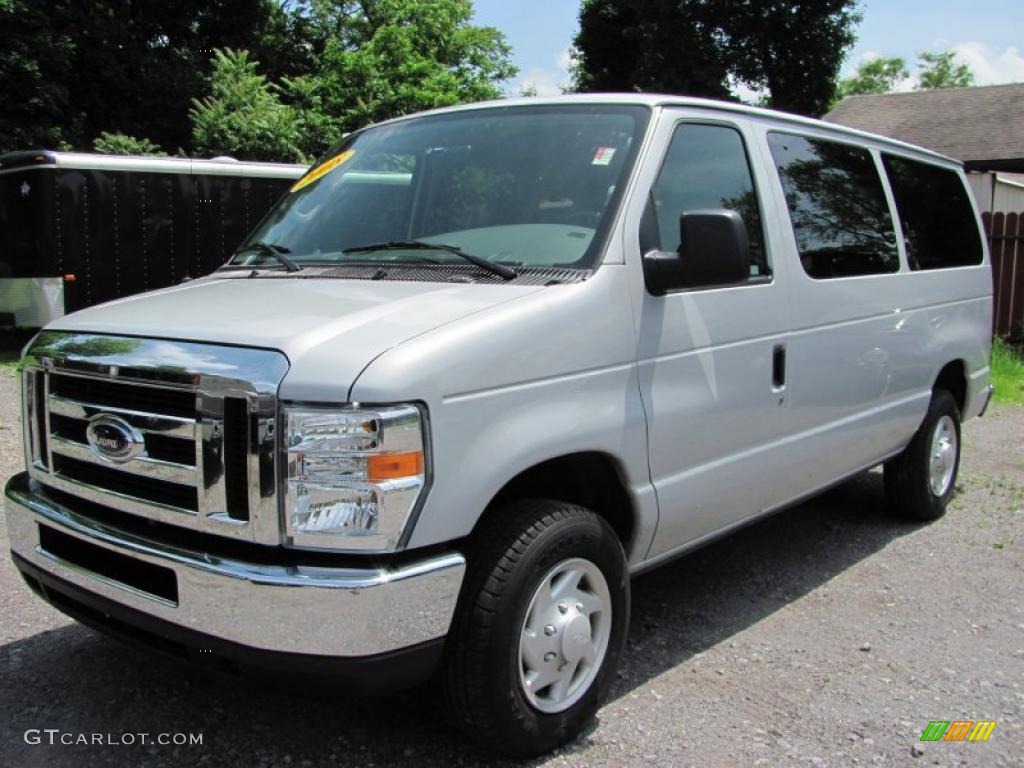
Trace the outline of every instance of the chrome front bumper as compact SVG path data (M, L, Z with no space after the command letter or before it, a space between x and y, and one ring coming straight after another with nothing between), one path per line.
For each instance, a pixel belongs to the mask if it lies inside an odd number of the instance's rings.
M465 559L458 553L443 554L394 567L361 568L259 564L228 559L160 544L98 523L50 499L23 473L12 478L6 487L6 513L12 553L37 569L92 594L184 629L262 651L330 657L366 657L396 651L445 636L448 631L465 571ZM49 552L40 542L41 525L98 548L173 571L176 582L176 600L162 598Z

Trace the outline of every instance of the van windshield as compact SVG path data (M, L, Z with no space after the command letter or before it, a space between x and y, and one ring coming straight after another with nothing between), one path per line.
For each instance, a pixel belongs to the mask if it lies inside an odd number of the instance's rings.
M594 266L650 114L646 107L578 104L498 107L419 117L366 129L348 137L301 177L239 249L228 266L283 267L275 251L298 266L373 262L394 265L473 264L464 254L499 265L499 274L536 268L590 269Z

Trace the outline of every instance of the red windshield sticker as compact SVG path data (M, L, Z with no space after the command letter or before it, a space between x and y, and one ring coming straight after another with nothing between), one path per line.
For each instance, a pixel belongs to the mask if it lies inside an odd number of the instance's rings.
M605 166L610 165L617 149L610 147L599 147L596 152L591 165L598 165Z

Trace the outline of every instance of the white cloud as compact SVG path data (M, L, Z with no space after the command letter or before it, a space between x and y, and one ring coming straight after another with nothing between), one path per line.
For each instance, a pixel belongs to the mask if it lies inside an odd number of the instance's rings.
M1024 82L1024 57L1018 48L1010 46L997 53L986 45L978 42L970 41L954 45L952 49L957 54L957 58L967 64L974 74L977 85L986 85L1016 82Z
M967 64L974 74L976 85L987 85L1017 82L1024 82L1024 54L1016 47L1007 47L1001 51L997 51L982 43L974 41L969 41L947 46L937 46L935 50L953 50L959 63ZM893 89L897 92L904 92L913 90L919 85L918 58L914 55L906 59L911 75L898 81ZM875 51L865 51L855 60L847 60L840 77L848 77L854 74L859 65L882 55Z
M745 104L756 106L760 105L761 101L767 94L767 90L753 88L747 84L730 77L728 84L731 94Z
M535 88L537 96L544 97L562 95L562 89L570 84L569 67L571 63L570 49L565 49L554 54L552 60L554 67L549 68L541 67L532 67L524 72L510 84L509 91L511 95L518 95L525 88Z
M913 91L917 88L920 82L920 78L917 74L912 74L907 77L898 79L893 86L893 92L902 93Z
M561 95L561 84L566 81L560 72L549 69L535 67L527 70L516 80L512 84L513 94L518 95L523 89L530 88L535 89L536 95L543 97Z

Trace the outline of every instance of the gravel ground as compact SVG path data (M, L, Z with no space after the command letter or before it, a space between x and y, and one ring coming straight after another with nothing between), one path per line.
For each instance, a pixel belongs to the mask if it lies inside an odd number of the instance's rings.
M585 737L532 766L916 765L1024 766L1024 408L996 410L967 426L960 490L946 518L926 527L885 520L880 474L872 471L812 502L771 518L635 581L632 625L619 679L610 699ZM425 766L506 765L464 744L443 725L430 689L379 699L352 699L340 691L311 692L219 678L121 646L63 617L30 594L9 562L5 525L0 525L0 764L12 766L188 765L193 766ZM25 744L24 732L35 727L73 734L201 733L201 746L54 746ZM14 379L0 369L0 479L21 469ZM929 720L998 720L988 743L919 743L919 736Z

